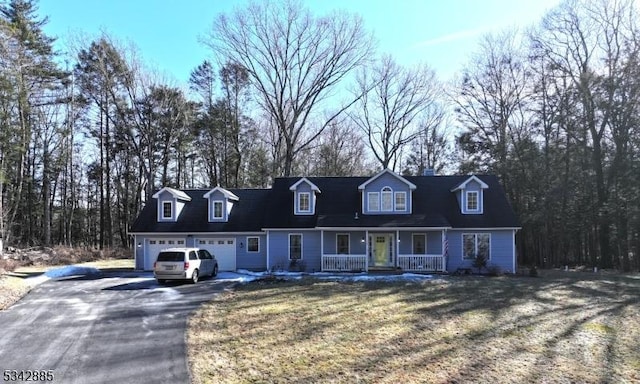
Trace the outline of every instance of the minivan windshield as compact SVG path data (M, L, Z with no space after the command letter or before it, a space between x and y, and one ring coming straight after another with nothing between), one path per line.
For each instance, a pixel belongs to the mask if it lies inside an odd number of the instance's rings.
M184 252L180 252L166 251L168 252L163 252L159 253L157 260L157 261L174 262L180 262L184 261Z

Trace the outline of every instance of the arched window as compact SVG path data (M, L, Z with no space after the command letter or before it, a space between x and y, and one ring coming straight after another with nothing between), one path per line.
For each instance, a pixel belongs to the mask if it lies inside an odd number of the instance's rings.
M381 189L381 210L384 211L392 211L393 209L393 192L391 188L387 186Z

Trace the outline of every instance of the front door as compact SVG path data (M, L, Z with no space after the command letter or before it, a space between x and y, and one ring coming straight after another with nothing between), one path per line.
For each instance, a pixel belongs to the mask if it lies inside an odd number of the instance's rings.
M371 234L371 241L372 263L373 266L393 266L393 235L389 234Z

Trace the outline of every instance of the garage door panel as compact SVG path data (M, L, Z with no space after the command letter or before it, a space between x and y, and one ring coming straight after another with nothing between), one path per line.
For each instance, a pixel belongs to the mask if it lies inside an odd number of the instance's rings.
M220 271L236 271L236 257L235 238L200 238L196 243L199 248L202 248L207 250L216 257Z
M147 239L147 246L144 269L147 270L152 270L155 262L160 251L167 248L180 247L185 247L185 238L157 238L153 239Z

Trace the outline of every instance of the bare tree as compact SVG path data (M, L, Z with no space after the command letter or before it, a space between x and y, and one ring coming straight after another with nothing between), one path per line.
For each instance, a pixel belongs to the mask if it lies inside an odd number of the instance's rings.
M433 70L425 63L412 68L407 68L398 64L389 56L384 56L376 65L361 72L358 77L358 87L355 94L364 94L357 102L357 110L351 114L352 119L364 132L373 153L383 167L396 169L401 151L406 145L414 140L421 132L414 123L417 118L436 121L441 118L442 111L438 106L438 96L441 92L441 87Z
M297 154L311 144L332 121L354 102L348 103L327 118L325 122L314 129L307 124L345 77L364 62L370 56L372 49L372 37L364 30L362 18L342 12L335 12L323 17L315 17L300 2L293 0L277 2L252 3L245 8L235 10L231 15L221 14L214 22L213 27L204 43L225 60L237 63L246 68L261 105L274 122L285 144L283 175L290 176L292 165Z

